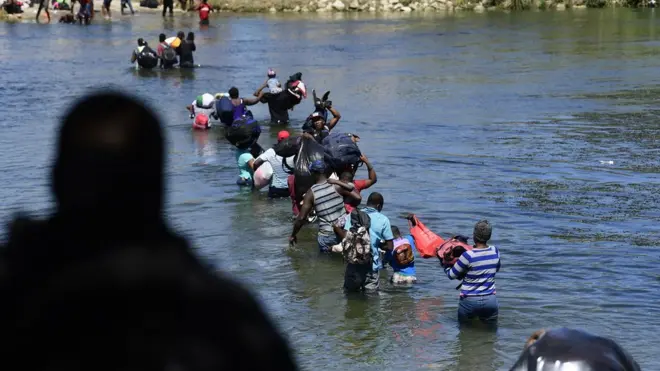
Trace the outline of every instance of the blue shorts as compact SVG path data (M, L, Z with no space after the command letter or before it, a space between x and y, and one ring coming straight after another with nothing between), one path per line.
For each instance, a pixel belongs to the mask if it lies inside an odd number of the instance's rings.
M103 0L103 6L107 8L109 8L112 0Z

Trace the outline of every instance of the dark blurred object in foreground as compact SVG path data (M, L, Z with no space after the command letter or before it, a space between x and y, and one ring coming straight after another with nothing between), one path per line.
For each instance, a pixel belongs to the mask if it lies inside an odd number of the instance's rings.
M640 367L628 353L612 340L587 333L579 330L564 328L536 331L528 341L525 349L514 366L509 371L641 371Z
M182 370L297 370L287 345L253 297L239 285L214 273L194 256L188 243L169 229L163 219L164 177L164 141L160 123L151 111L132 98L111 92L91 95L76 104L66 117L60 132L52 184L57 206L55 214L44 222L19 217L11 226L9 241L0 254L1 281L0 334L4 339L0 354L3 370L18 367L24 370Z

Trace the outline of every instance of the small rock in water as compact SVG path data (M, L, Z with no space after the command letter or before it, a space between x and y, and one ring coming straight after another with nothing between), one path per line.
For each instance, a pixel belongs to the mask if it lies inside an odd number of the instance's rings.
M614 161L610 160L606 161L602 160L600 160L600 164L607 165L613 165L614 163Z

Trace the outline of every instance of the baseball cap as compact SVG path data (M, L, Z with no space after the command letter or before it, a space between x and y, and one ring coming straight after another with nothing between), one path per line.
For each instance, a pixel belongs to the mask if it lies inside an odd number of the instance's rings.
M285 130L278 132L277 138L278 142L283 141L281 140L287 139L290 135L291 134L287 131Z
M314 160L309 166L309 171L312 173L320 173L324 172L326 168L325 164L323 160Z
M320 112L316 111L312 113L310 117L311 117L312 121L313 120L317 118L324 118L324 117Z

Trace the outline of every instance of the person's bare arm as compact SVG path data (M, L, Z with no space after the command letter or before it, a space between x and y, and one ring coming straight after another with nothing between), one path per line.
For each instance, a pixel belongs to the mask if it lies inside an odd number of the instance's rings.
M253 166L253 170L256 171L264 162L264 160L260 158L258 158L254 160Z
M373 167L368 159L365 155L362 155L361 158L362 161L367 167L369 178L368 180L365 180L365 188L368 188L374 185L377 181L377 175Z
M135 51L133 51L131 58L131 63L135 63L135 62L137 59L137 55Z
M328 179L327 182L334 185L342 188L345 189L350 192L351 191L355 189L355 186L341 181L336 179Z
M337 124L341 117L340 113L333 107L328 107L328 109L331 113L333 116L333 117L328 124L328 130L331 131Z
M186 108L190 113L191 113L195 112L193 110L193 106L191 105L187 105Z
M256 104L259 103L262 95L262 93L261 93L255 97L249 98L242 98L243 104L245 104L247 106L251 106Z
M335 185L335 188L340 195L346 198L346 201L351 202L357 202L357 203L361 202L362 197L361 196L358 192L354 190L350 191L340 186Z
M267 79L266 82L265 82L257 89L253 95L256 97L260 96L262 94L263 88L264 90L267 86Z
M305 223L312 209L314 202L314 198L313 193L310 189L305 195L301 209L299 214L294 223L293 229L290 237L289 238L290 243L297 243L297 234Z
M333 229L336 235L342 240L346 237L347 231L343 228L336 225L333 225Z
M393 250L394 246L393 245L393 240L387 240L383 246L382 244L381 248L384 250L389 251Z

